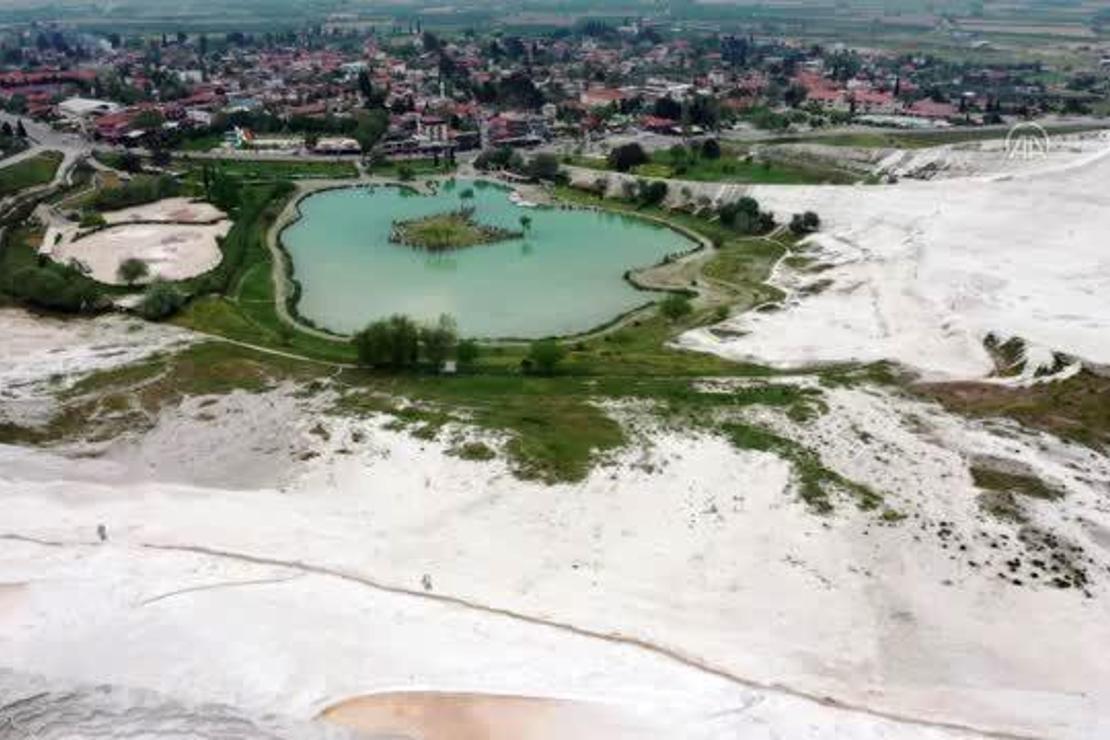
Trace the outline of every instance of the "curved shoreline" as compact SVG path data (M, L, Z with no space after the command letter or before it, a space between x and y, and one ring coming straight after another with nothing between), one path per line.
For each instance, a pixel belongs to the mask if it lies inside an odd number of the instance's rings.
M297 190L268 229L266 241L272 257L272 282L275 290L274 299L279 317L295 329L336 342L348 342L353 335L338 333L316 325L297 311L296 305L301 289L296 277L292 258L281 239L285 230L299 222L304 216L300 203L311 196L330 191L384 186L401 188L424 194L425 190L410 183L387 179L377 180L368 179L354 182L329 180L294 183ZM688 228L654 215L628 212L601 207L557 202L553 205L540 205L539 208L591 211L638 219L665 228L694 243L690 249L667 256L655 264L626 270L621 278L640 292L705 295L701 285L681 286L668 282L666 275L654 274L665 269L670 270L711 254L716 248L710 239ZM539 340L554 339L564 341L592 339L617 330L647 311L656 303L655 299L629 309L602 323L578 332L529 338L515 337L475 337L484 345L519 345ZM513 190L504 183L486 177L467 177L466 180L483 181L504 190ZM429 191L433 195L444 180L459 178L453 177L425 178L421 184L436 183Z

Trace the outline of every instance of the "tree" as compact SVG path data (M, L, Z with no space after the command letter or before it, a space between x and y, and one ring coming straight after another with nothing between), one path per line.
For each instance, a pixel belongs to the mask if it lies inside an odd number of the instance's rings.
M560 166L558 158L555 154L549 153L540 153L533 156L529 161L526 168L526 172L530 178L540 180L555 180L559 174Z
M149 131L161 128L164 122L164 118L161 113L155 110L145 110L138 114L133 120L133 124L135 128Z
M360 112L357 117L357 122L353 136L358 141L363 153L368 153L387 131L389 124L389 115L383 108L377 108L368 111Z
M153 165L160 168L164 168L169 166L171 162L171 155L167 149L159 147L152 150L151 155L151 161Z
M798 236L812 233L818 230L820 225L819 215L812 211L807 211L802 214L794 214L789 225L791 232Z
M12 139L15 135L14 130L9 121L4 121L0 129L0 136L6 139Z
M130 286L149 275L149 268L146 262L133 256L122 261L117 268L117 275L120 280Z
M626 172L639 165L647 163L649 159L646 153L640 144L633 142L615 148L610 151L607 160L610 167L620 172Z
M182 308L186 301L186 296L173 285L165 281L156 279L146 288L142 299L138 306L138 312L145 319L155 321L169 317Z
M659 305L660 311L669 321L676 321L690 314L693 309L689 297L684 294L676 293L670 293Z
M673 120L679 120L682 116L682 105L668 96L657 98L653 108L653 114L658 117Z
M532 224L532 217L526 214L520 216L519 221L522 228L525 232L530 231Z
M131 151L125 151L119 156L118 163L118 168L126 172L133 174L140 172L142 168L142 162L138 155Z
M373 322L352 338L360 364L371 367L399 370L414 367L419 357L420 339L420 332L413 319L397 313L389 318Z
M668 186L666 182L661 180L656 180L647 182L641 182L639 186L639 199L642 206L652 206L660 204L666 198L668 191Z
M420 327L420 341L425 359L433 369L438 371L454 350L458 342L456 323L450 316L442 314L435 325Z
M719 159L721 156L721 148L718 142L715 138L709 138L702 143L701 150L701 155L704 159L715 160Z
M456 350L456 357L461 367L470 367L478 359L480 352L480 348L477 342L472 339L466 339L459 343Z
M539 373L547 375L553 374L559 364L564 358L566 354L565 348L553 339L537 340L531 344L526 358Z

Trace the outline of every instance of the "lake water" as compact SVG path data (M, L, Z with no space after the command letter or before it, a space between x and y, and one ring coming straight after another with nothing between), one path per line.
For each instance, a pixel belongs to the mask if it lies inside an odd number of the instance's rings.
M342 333L355 332L373 320L399 312L429 323L445 312L455 318L463 336L532 338L586 331L654 298L634 288L621 277L627 269L655 264L668 254L687 251L694 245L675 231L634 218L592 211L518 207L508 200L509 191L497 186L460 180L431 197L388 186L344 188L312 194L300 202L302 218L283 232L282 239L303 289L297 311L318 325ZM520 231L520 216L530 215L533 226L522 238L435 254L388 241L392 220L412 218L459 208L464 189L473 187L476 220Z

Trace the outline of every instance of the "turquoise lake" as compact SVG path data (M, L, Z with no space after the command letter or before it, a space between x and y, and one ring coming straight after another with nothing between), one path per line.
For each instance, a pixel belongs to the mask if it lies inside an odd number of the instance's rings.
M301 218L283 232L282 239L302 288L298 312L318 325L340 333L353 333L372 321L398 312L429 323L445 312L456 319L461 335L487 338L508 337L531 338L587 331L656 298L631 286L622 277L628 269L656 264L668 254L688 251L695 244L672 230L636 218L585 210L519 207L509 200L509 191L497 186L460 180L429 196L390 186L355 187L319 192L300 201ZM462 202L458 194L469 187L473 187L477 220L519 231L521 215L531 216L533 225L523 238L435 254L388 241L391 222L457 209Z

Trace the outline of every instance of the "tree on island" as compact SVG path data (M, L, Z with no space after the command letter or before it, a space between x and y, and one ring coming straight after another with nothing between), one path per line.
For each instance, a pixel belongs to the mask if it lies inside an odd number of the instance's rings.
M118 278L129 286L133 286L133 284L149 275L149 268L146 262L138 258L133 257L125 259L121 262L117 269L117 274Z

